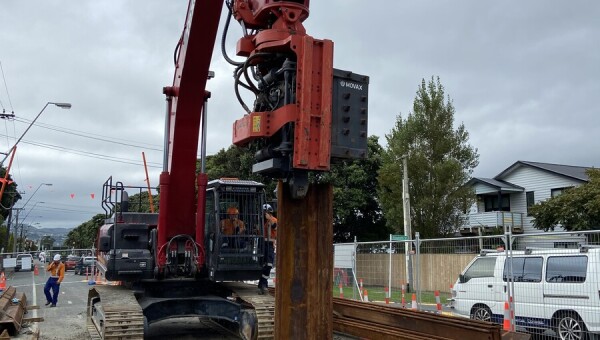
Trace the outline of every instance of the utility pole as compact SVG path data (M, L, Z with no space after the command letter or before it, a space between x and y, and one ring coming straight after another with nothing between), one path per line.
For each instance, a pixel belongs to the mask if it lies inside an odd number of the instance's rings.
M8 217L7 224L6 239L3 245L1 246L5 249L8 249L9 239L11 226L12 218L13 205L11 203L11 209L10 207Z
M19 220L19 216L20 210L23 210L23 208L18 208L20 209L14 209L17 210L15 224L15 229L13 241L13 250L17 252L18 252L18 236Z
M402 155L403 169L402 193L403 203L404 231L404 235L408 237L409 241L413 239L412 234L410 212L410 202L409 191L408 172L407 161L408 155ZM409 290L413 288L413 274L411 257L412 247L412 242L405 243L406 274Z

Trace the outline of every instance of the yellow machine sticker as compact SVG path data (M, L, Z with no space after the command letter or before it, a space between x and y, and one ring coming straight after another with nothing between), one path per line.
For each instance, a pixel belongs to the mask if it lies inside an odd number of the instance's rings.
M252 128L252 132L260 132L261 128L261 117L259 116L254 116L253 119Z

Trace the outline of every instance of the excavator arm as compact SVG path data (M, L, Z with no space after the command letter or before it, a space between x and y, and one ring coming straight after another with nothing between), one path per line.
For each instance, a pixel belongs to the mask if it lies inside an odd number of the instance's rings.
M218 27L224 0L210 0L200 2L190 1L183 32L178 44L173 85L162 89L167 98L167 107L164 169L160 176L160 202L158 236L157 242L159 267L164 267L167 242L179 235L195 235L196 243L203 247L204 219L195 216L204 216L204 195L207 179L204 174L196 175L196 165L200 124L203 112L203 106L208 94L205 89L209 73L210 62L216 39ZM203 264L203 257L197 255L196 263L200 268ZM196 201L196 189L200 195Z

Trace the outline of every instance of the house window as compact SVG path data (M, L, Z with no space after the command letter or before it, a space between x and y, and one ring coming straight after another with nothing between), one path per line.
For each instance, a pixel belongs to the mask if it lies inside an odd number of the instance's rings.
M534 197L534 192L532 191L528 191L530 192L526 192L526 199L527 215L530 216L529 209L529 208L535 204Z
M484 196L484 198L485 212L498 211L510 211L510 198L509 194L502 194L501 197L501 205L499 210L498 199L498 195L494 195Z
M578 249L580 245L579 242L554 242L554 248L574 249Z
M562 195L565 191L566 190L571 188L573 187L564 187L560 188L555 188L551 189L551 197L553 198Z

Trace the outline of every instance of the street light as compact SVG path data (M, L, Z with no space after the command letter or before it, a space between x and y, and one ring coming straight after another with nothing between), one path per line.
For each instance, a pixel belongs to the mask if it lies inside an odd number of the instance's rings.
M41 183L36 189L21 208L25 208L25 207L29 202L31 199L43 185L47 186L51 186L54 184L50 183Z
M49 102L47 102L42 109L19 138L13 146L9 149L0 163L0 166L2 166L9 155L12 152L16 149L17 145L39 117L46 108L47 106L51 104L63 109L69 109L73 106L69 103Z

